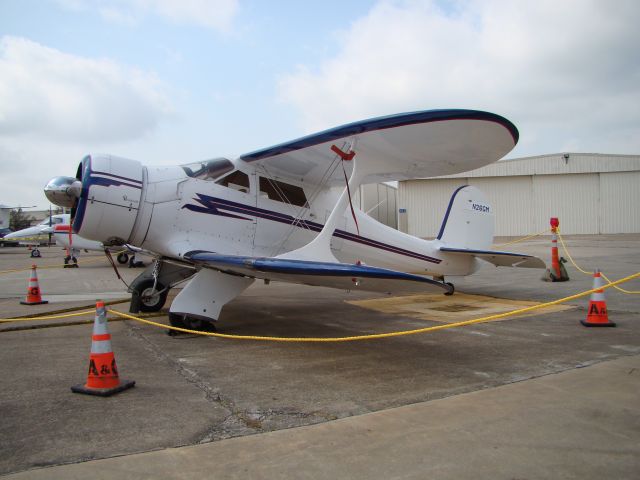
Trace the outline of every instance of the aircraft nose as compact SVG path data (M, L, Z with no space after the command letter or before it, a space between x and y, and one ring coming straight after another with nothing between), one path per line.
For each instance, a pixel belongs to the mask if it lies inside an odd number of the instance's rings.
M82 190L82 183L74 177L69 177L59 176L50 180L44 188L44 193L49 201L54 204L62 207L71 208L75 206Z

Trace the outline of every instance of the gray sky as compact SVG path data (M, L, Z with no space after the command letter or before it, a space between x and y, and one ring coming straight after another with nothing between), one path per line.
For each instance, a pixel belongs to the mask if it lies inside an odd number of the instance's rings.
M508 117L520 129L520 143L509 157L561 152L640 153L640 2L632 0L494 1L325 1L321 2L220 0L23 0L0 0L0 176L3 188L0 203L48 206L41 189L52 175L72 175L84 153L111 153L151 164L179 164L222 155L233 156L347 122L375 116L425 109L466 108L487 110Z

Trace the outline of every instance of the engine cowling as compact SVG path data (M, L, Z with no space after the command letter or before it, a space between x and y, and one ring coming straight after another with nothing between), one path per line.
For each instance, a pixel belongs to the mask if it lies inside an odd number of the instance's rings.
M82 187L77 204L72 213L73 221L73 231L83 237L101 242L106 246L126 244L130 241L141 205L143 189L143 168L140 162L109 155L89 155L84 158L79 166L76 177L81 183Z

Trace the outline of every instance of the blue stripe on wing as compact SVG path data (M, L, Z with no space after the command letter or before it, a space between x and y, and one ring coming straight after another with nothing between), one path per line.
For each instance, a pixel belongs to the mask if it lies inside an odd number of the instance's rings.
M251 162L294 151L358 134L403 126L442 121L459 120L480 120L498 123L507 129L516 144L519 137L518 131L514 124L505 118L489 112L459 109L443 109L412 112L369 119L352 123L327 130L268 148L241 155L241 159L247 162Z
M394 280L406 280L442 286L443 284L434 280L417 275L375 267L363 265L284 259L269 257L256 257L225 255L202 251L195 251L186 253L184 258L193 262L207 264L220 268L227 268L233 271L234 267L240 269L247 269L262 272L299 275L374 278Z

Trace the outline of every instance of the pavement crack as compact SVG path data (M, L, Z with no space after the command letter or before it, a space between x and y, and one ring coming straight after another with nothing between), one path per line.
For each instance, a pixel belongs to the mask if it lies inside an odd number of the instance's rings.
M230 414L220 423L212 426L194 443L198 444L231 437L262 432L262 423L256 420L251 413L238 408L233 401L223 396L218 390L213 388L193 370L188 368L165 352L155 343L144 334L143 327L125 321L130 335L144 342L145 349L158 359L171 366L177 374L203 392L206 400L226 410Z

